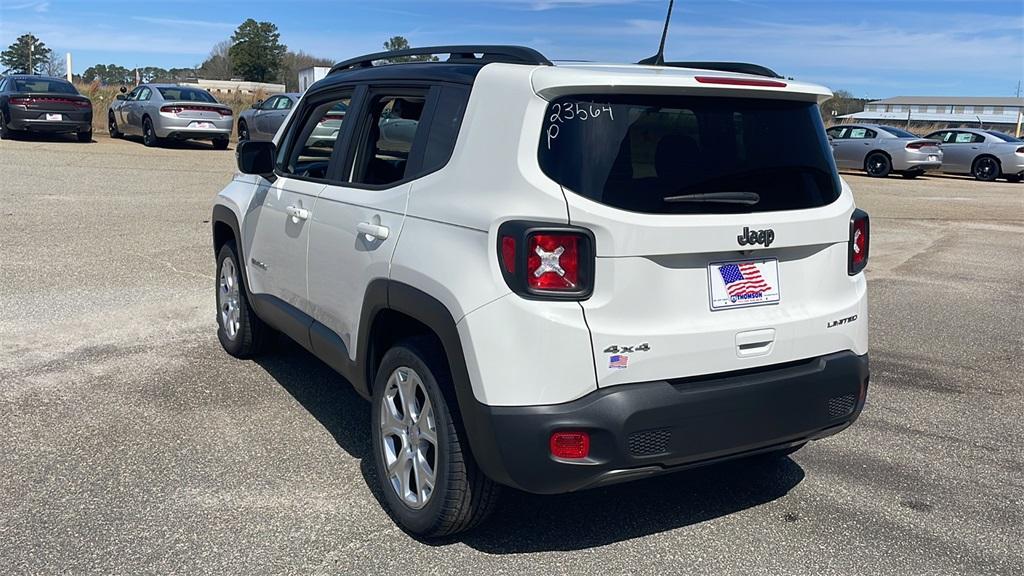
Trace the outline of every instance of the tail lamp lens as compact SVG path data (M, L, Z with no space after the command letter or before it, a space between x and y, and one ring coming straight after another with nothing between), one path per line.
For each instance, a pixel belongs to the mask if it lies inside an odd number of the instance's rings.
M29 98L12 98L8 101L13 105L19 105L23 106L28 105L33 103L33 99Z
M937 147L937 144L927 141L921 141L917 142L911 142L906 145L906 149L911 150L919 150L925 147Z
M551 455L556 458L573 460L586 458L589 455L590 443L589 433L585 432L567 432L562 431L551 433L549 444Z
M559 234L537 233L529 236L527 246L527 283L532 288L542 290L565 290L574 291L579 289L580 235L574 234Z
M1015 153L1019 155L1024 155L1024 146L1017 148Z
M594 243L593 236L588 230L577 227L520 221L510 221L502 224L498 232L498 263L504 278L513 291L527 299L556 299L580 300L588 298L593 287L594 254L593 247Z
M161 108L161 112L176 114L183 112L185 108L178 106L165 106Z
M851 218L849 248L849 254L848 275L854 275L862 271L866 266L868 259L870 242L869 241L869 219L867 213L858 209Z

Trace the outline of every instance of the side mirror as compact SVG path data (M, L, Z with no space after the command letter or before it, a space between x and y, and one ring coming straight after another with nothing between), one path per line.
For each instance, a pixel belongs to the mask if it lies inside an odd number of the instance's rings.
M259 108L261 105L262 101L258 101L254 103L251 106L252 109L259 109Z
M127 99L126 95L124 94L118 94L115 96L116 100L123 101Z
M248 140L237 144L236 149L236 158L239 171L245 174L251 174L264 176L273 175L276 153L276 147L273 142Z
M121 86L120 89L121 94L125 94L127 92L127 88L125 86Z

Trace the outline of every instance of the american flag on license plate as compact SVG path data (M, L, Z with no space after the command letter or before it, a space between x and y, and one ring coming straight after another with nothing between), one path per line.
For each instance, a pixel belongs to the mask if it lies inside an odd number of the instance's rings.
M752 263L732 264L720 266L719 271L725 284L728 293L731 298L759 295L771 289L762 276L756 264Z

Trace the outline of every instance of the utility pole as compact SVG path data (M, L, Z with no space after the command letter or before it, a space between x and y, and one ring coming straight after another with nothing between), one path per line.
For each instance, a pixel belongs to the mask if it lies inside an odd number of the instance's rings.
M34 37L30 35L28 39L29 39L29 46L28 67L28 71L27 69L28 74L34 74L33 61Z
M1016 97L1019 98L1021 97L1021 80L1018 80L1016 92Z
M72 53L67 51L66 56L66 75L68 82L73 82Z

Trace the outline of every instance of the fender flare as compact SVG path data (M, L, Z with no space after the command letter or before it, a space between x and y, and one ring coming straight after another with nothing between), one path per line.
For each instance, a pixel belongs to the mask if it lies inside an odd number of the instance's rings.
M363 305L364 316L359 329L360 342L368 342L369 333L377 314L386 309L401 313L414 319L431 329L440 341L445 353L452 381L454 398L448 398L449 403L459 416L456 423L462 436L468 441L470 451L482 471L494 481L508 485L514 485L502 461L494 429L485 406L478 401L473 392L463 349L455 320L449 309L440 301L429 294L407 284L386 279L374 281L368 288ZM370 346L365 346L358 358L365 365L367 383L372 384ZM386 294L386 302L378 301ZM381 284L386 285L386 290L380 290Z

